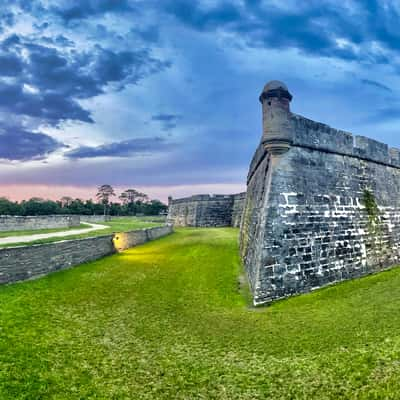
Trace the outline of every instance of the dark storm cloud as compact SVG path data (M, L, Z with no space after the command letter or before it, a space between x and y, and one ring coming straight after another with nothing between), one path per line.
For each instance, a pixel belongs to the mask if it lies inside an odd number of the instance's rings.
M50 91L46 91L35 93L25 90L23 83L12 84L0 82L0 110L23 116L38 118L42 121L56 126L62 121L67 119L76 120L89 123L93 122L89 112L81 107L75 100Z
M391 105L386 107L382 107L378 109L367 117L365 122L369 123L370 124L379 124L383 122L387 122L400 121L400 104L396 104L398 105Z
M57 35L56 37L42 36L41 38L41 42L52 45L66 47L74 47L75 43L71 40L67 38L63 35Z
M296 2L296 7L277 7L277 2L267 1L248 0L244 2L244 7L227 2L218 4L215 8L204 8L201 1L170 0L163 3L165 12L171 14L186 26L199 31L214 31L222 29L236 34L245 41L247 46L254 47L279 48L295 48L305 53L327 57L335 57L347 60L361 60L367 62L390 63L390 57L383 52L375 52L369 48L372 41L377 41L390 50L400 50L400 32L396 27L400 16L394 4L387 4L384 8L378 1L368 0L366 8L365 2L358 1L350 2L349 10L339 4L328 1L302 1Z
M0 128L0 159L15 161L22 161L42 159L46 157L49 154L65 146L48 135L41 133L36 133L30 132L20 127L15 126L13 127L4 127Z
M15 23L15 15L13 12L9 11L8 12L6 7L5 6L3 11L0 11L0 33L4 28L13 26ZM0 8L2 6L1 2L0 4Z
M7 77L15 76L19 75L22 71L23 65L23 63L19 57L15 54L10 53L6 54L0 54L0 76Z
M160 114L156 115L153 115L151 119L152 119L152 121L160 122L163 130L168 131L174 129L177 125L178 120L181 118L179 115L169 114Z
M207 31L218 29L225 29L240 34L250 46L264 46L271 48L296 47L308 52L325 52L333 47L332 36L328 33L329 27L317 23L319 18L326 17L329 13L328 9L323 10L317 8L297 13L292 10L283 11L272 4L268 5L268 11L258 1L247 2L245 10L226 2L220 3L216 8L206 9L202 8L200 1L187 2L183 0L172 0L167 3L165 10L173 15L182 23L196 30ZM325 23L330 25L332 21L325 21Z
M21 117L35 118L39 124L46 124L56 127L62 122L68 120L90 123L94 122L90 112L78 101L92 98L108 91L110 85L114 85L114 90L121 90L128 84L136 84L145 77L158 72L168 67L169 63L153 57L149 49L121 50L113 50L96 45L89 51L78 51L73 47L73 42L62 35L57 36L46 44L32 38L12 34L0 41L0 111ZM32 139L43 141L43 137L33 135ZM62 51L53 45L63 45Z
M39 31L43 31L47 29L50 25L50 23L48 22L43 22L41 23L34 23L34 28Z
M394 91L387 86L383 84L382 83L367 79L362 79L361 81L364 85L371 86L375 88L379 88L379 89L392 93Z
M160 71L169 66L169 62L164 62L152 57L147 49L138 50L116 51L104 48L98 45L89 52L61 51L52 47L48 47L29 42L21 47L29 51L30 56L24 72L29 76L29 83L41 90L49 90L64 96L81 99L86 99L104 93L108 84L118 82L121 89L130 83L136 83L146 76Z
M175 121L180 118L178 115L170 114L158 114L152 116L152 120L156 121L171 122Z
M234 23L236 24L243 17L237 7L236 7L228 2L223 3L212 9L206 11L201 8L199 2L195 0L189 2L185 0L173 0L165 2L165 10L174 15L183 23L192 27L198 30L208 30Z
M76 20L80 20L107 13L117 13L131 11L133 10L132 6L128 0L79 0L79 2L61 2L62 5L50 7L50 9L54 14L59 16L66 22L70 22Z
M138 37L142 40L147 43L156 43L159 41L160 37L160 32L157 26L153 25L152 26L146 27L136 27L131 29L130 31L134 36Z
M138 138L117 142L105 144L96 147L84 146L72 150L65 153L65 157L72 159L97 158L100 157L130 157L136 155L142 155L167 150L171 145L164 139L160 137L154 137L152 138Z
M99 47L98 46L96 59L92 63L91 73L96 77L96 80L104 86L111 82L121 82L124 84L131 83L135 84L146 76L160 71L170 66L170 63L161 61L152 57L147 49L134 51L130 50L117 52Z

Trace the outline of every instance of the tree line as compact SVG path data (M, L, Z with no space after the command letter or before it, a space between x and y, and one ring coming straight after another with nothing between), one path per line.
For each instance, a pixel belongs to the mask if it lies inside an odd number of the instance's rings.
M0 197L0 215L22 215L20 216L37 215L69 214L92 215L98 215L105 214L113 216L155 215L164 214L167 210L167 206L158 200L152 200L145 194L133 189L125 190L119 197L119 202L113 202L112 198L116 197L114 190L110 185L102 185L98 190L96 197L97 201L76 199L66 196L56 201L34 197L28 200L22 200L21 202L11 201L4 197Z

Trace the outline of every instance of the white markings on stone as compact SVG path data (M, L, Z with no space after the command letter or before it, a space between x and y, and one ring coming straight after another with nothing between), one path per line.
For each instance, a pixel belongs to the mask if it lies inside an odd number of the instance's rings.
M299 193L291 192L285 192L280 194L285 198L286 204L290 203L289 202L289 196L297 196L298 194Z
M291 264L285 263L286 272L279 272L282 275L314 269L315 274L323 276L327 270L337 270L339 274L351 263L355 270L366 268L374 257L382 258L387 257L387 250L390 249L391 254L400 253L400 246L394 245L389 239L395 234L400 236L400 211L394 207L379 207L381 223L378 233L374 234L369 227L370 223L361 197L347 197L335 195L315 194L310 198L310 207L304 201L304 193L288 192L282 192L279 197L280 220L275 224L289 227L289 232L283 234L283 240L295 251L291 255L295 261L287 261ZM293 225L298 225L301 235L291 232ZM311 227L303 231L303 227L310 224L315 224L315 230ZM334 250L339 256L330 256L326 254ZM272 245L271 250L276 252L280 249ZM293 219L293 214L299 214L299 219ZM321 225L327 226L322 231L318 230ZM326 251L325 248L324 244L329 245ZM305 252L306 247L312 249ZM367 247L372 245L372 251ZM340 249L346 249L343 254ZM312 260L307 259L311 254ZM297 235L296 241L292 238Z

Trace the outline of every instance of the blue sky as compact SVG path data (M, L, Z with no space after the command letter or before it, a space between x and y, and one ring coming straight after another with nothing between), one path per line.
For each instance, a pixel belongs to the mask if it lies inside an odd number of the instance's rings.
M0 193L11 198L16 187L20 196L36 195L35 187L44 189L49 197L64 190L91 198L95 186L108 182L118 188L138 187L159 198L205 192L229 192L243 189L249 162L261 136L261 112L258 96L264 84L271 79L284 80L293 94L292 111L335 127L374 138L400 148L400 77L400 1L262 0L79 0L18 0L11 2L0 0Z

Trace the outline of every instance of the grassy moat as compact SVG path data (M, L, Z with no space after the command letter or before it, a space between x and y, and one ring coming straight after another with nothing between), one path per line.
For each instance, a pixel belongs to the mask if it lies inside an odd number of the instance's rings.
M232 228L212 229L193 229L185 228L170 236L104 259L34 281L0 287L0 399L272 399L398 399L400 391L400 268L278 302L269 307L252 309L237 281L241 272L237 242L238 231Z

